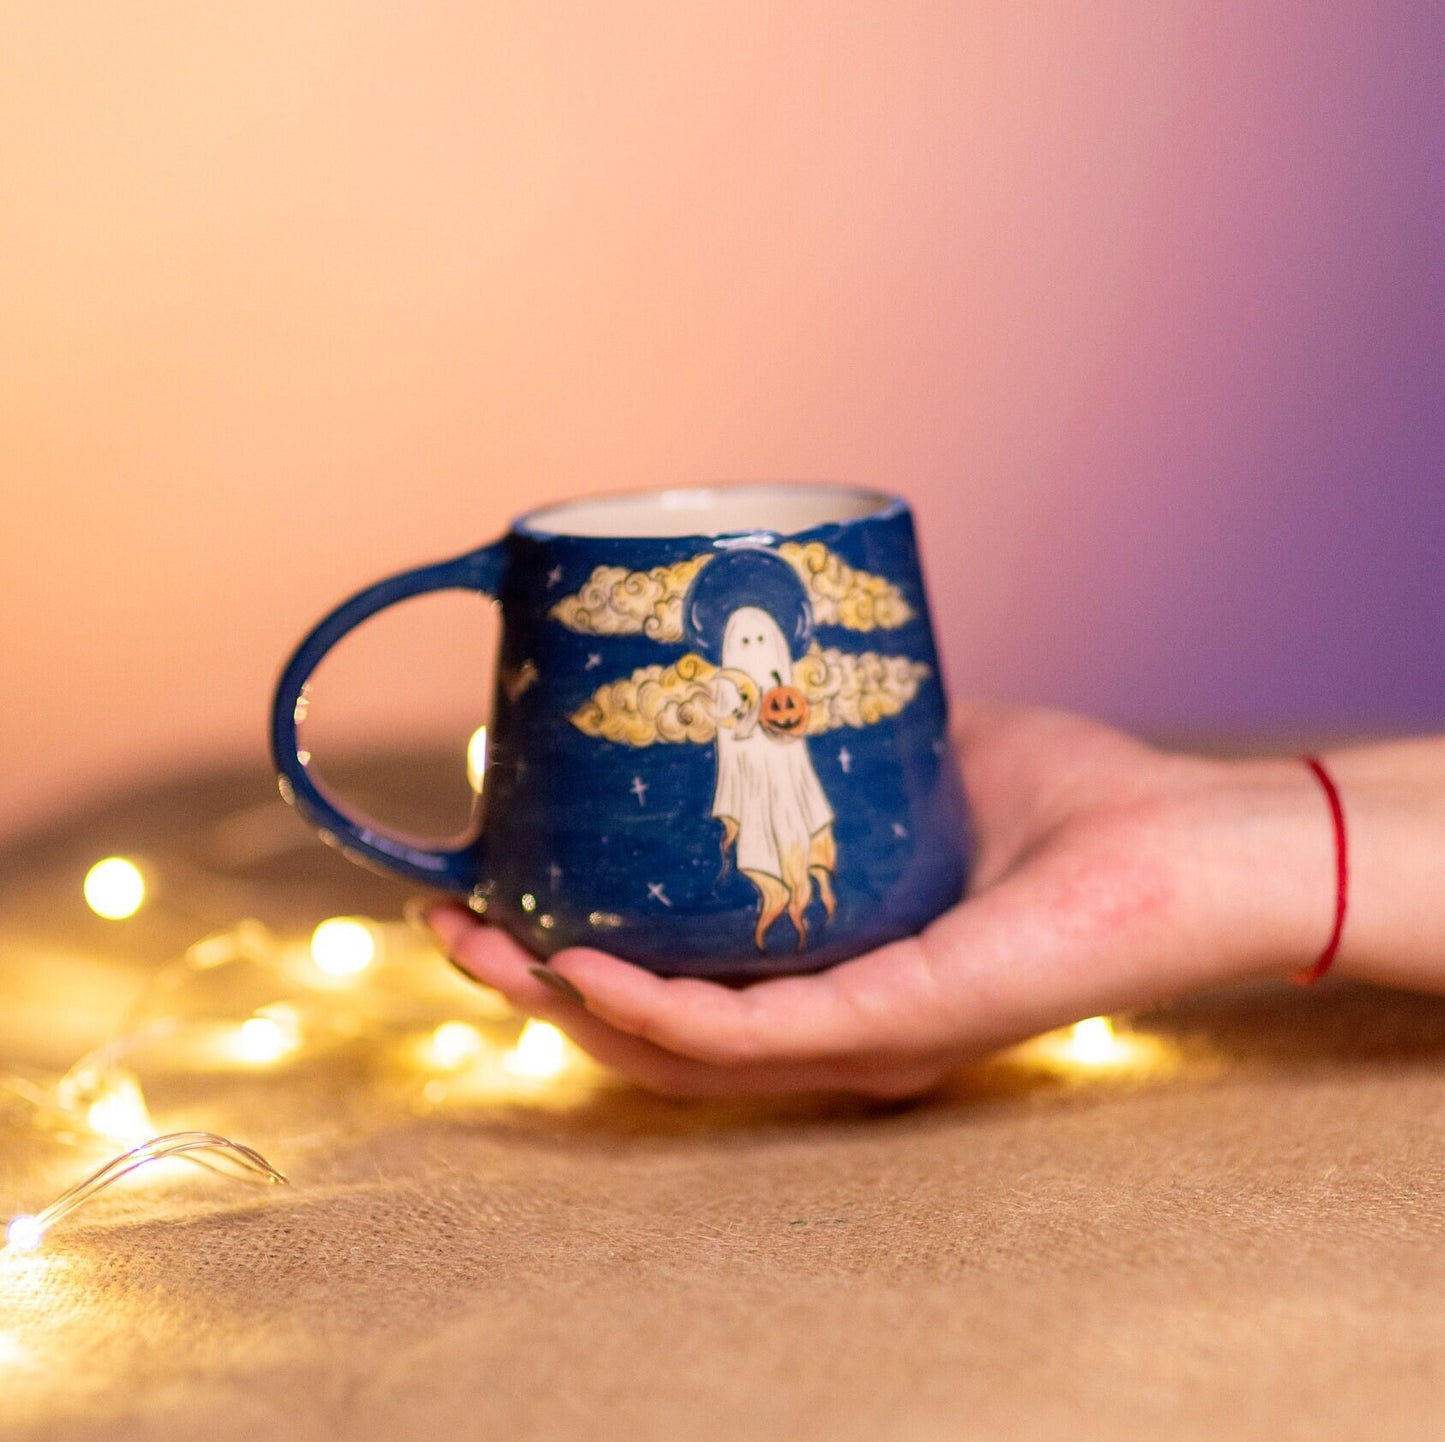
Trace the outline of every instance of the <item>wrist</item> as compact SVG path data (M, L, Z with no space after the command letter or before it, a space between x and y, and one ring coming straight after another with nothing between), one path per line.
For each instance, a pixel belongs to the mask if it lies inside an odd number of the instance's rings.
M1289 975L1310 970L1324 954L1333 932L1338 891L1334 826L1325 792L1306 764L1298 757L1192 762L1192 780L1180 799L1196 883L1197 944L1215 954L1228 976ZM1341 945L1334 966L1345 971L1346 949Z

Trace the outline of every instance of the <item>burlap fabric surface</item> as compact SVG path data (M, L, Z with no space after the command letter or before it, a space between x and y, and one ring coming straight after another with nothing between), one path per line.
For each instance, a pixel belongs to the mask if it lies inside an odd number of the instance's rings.
M1165 1043L1170 1065L1096 1078L1063 1076L1005 1058L971 1070L925 1104L883 1108L822 1101L723 1107L674 1105L605 1083L561 1104L417 1116L345 1060L308 1068L274 1086L258 1109L216 1083L199 1104L290 1172L293 1187L263 1192L187 1175L112 1191L29 1258L0 1257L0 1418L6 1439L303 1437L730 1438L1437 1438L1445 1434L1444 1004L1336 984L1306 994L1279 984L1202 998L1135 1023ZM102 1038L144 967L210 922L173 900L138 930L87 922L66 898L82 863L113 849L194 861L217 822L269 806L267 778L247 773L170 787L32 837L5 857L3 1060L53 1064ZM299 926L335 910L393 914L402 893L306 844L305 854L252 867L250 903L273 863L296 884L271 898ZM0 1209L32 1211L77 1175L78 1157L11 1121L0 1161Z

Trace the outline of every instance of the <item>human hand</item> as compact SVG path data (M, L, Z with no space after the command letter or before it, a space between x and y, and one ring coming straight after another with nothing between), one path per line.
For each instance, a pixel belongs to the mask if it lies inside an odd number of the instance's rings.
M666 979L594 949L567 948L542 966L501 929L484 925L457 903L438 904L426 913L431 931L462 970L499 990L521 1011L554 1023L594 1057L651 1090L678 1097L844 1091L891 1099L922 1093L967 1059L1085 1016L1143 1005L1235 976L1306 966L1324 941L1332 898L1331 836L1316 784L1297 760L1232 762L1163 754L1105 726L1061 713L978 706L964 712L955 735L978 846L968 896L921 933L815 974L767 979L737 990L696 978Z

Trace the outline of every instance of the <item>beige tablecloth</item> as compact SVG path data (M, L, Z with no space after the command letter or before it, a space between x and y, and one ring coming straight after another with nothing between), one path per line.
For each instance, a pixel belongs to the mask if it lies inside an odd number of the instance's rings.
M354 1045L267 1076L173 1076L151 1099L159 1122L212 1125L259 1147L292 1178L290 1188L252 1189L181 1168L111 1190L28 1256L0 1255L0 1434L9 1439L303 1437L951 1439L1438 1438L1445 1434L1445 1004L1333 983L1308 993L1280 984L1216 994L1133 1021L1160 1048L1155 1060L1093 1074L1020 1055L982 1065L924 1104L881 1108L834 1101L697 1107L655 1100L600 1078L536 1095L433 1105ZM288 935L335 911L393 917L403 892L313 845L257 770L162 785L25 839L0 858L0 1067L56 1071L115 1031L155 964L245 913ZM0 1212L35 1211L108 1149L67 1145L13 1113L0 1132ZM116 850L143 857L159 887L133 923L101 923L78 905L78 879L91 859ZM466 988L436 959L416 966L417 986L446 1010L445 987ZM382 791L431 786L434 770L364 769Z

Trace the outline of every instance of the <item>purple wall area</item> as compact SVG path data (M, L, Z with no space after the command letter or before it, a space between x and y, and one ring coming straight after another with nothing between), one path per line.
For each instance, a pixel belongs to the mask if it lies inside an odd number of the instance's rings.
M1024 480L1039 501L1017 550L1019 625L1047 617L1016 650L1005 627L979 656L961 641L957 666L978 665L1001 694L1037 697L1164 730L1435 727L1445 722L1445 90L1445 8L1424 5L1334 6L1201 18L1137 213L1137 252L1128 290L1099 334L1097 369L1071 398L1038 476Z

